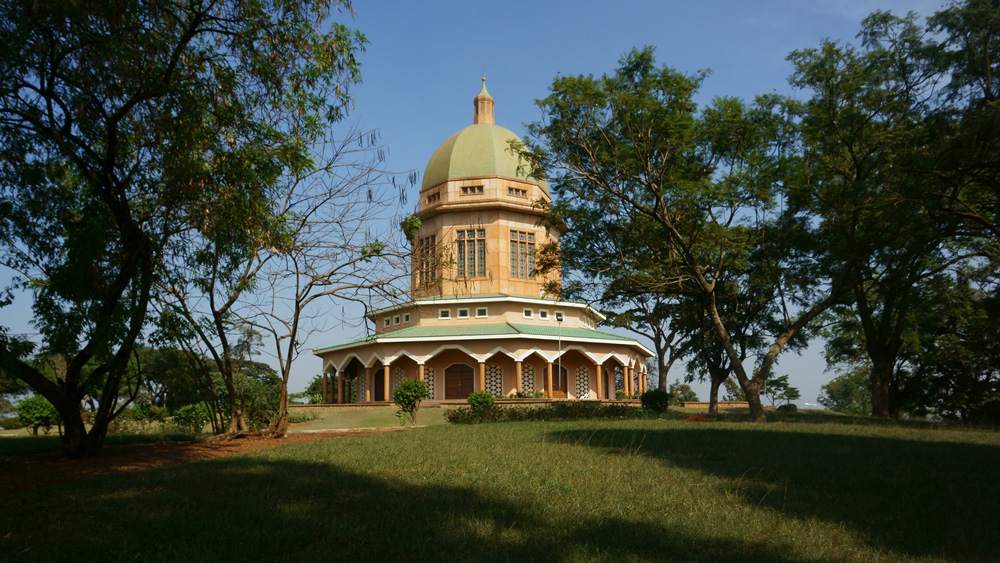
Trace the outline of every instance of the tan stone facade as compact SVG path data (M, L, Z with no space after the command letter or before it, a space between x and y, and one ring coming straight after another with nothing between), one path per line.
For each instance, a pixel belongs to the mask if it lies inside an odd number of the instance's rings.
M389 401L394 386L406 379L425 380L435 400L462 399L475 389L498 396L542 394L548 398L583 399L614 399L618 388L628 396L645 390L645 363L651 352L635 340L595 330L603 317L586 304L561 300L545 295L545 286L560 283L558 270L541 276L535 269L538 251L558 240L539 223L550 197L545 181L526 178L509 146L520 140L508 130L494 125L493 100L485 89L485 81L475 101L475 123L452 136L435 151L425 171L417 215L422 223L414 239L411 281L415 300L369 313L376 334L316 350L326 374L339 374L336 402Z

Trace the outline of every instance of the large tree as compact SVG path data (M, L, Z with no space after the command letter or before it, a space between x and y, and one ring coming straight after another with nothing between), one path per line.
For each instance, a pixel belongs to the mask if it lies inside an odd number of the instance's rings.
M331 11L346 4L323 0L72 2L28 2L0 1L0 261L13 278L5 298L31 300L39 341L30 341L0 326L0 367L20 378L55 405L65 422L64 446L71 455L90 455L100 447L108 425L118 409L117 396L129 355L144 329L153 285L177 235L207 226L210 214L232 201L249 212L240 224L253 227L257 211L264 210L283 171L308 162L309 141L343 114L345 88L356 76L355 53L364 38L331 20ZM80 405L89 377L103 380L102 402L89 432L80 418ZM28 359L33 351L65 357L65 372L49 380Z
M612 75L559 77L552 83L550 96L537 102L547 119L530 125L527 149L521 153L535 173L549 175L557 200L554 211L570 218L582 213L561 211L568 207L586 210L581 215L603 217L609 222L627 218L625 225L645 221L656 225L659 254L677 263L684 285L705 304L706 316L748 397L754 420L765 418L759 391L778 355L815 316L833 304L844 287L842 277L822 279L809 270L816 262L809 252L776 245L786 240L770 238L789 128L776 98L762 98L752 106L732 98L719 98L700 112L693 99L704 76L687 76L668 67L657 67L651 47L626 54ZM759 248L764 252L758 266L780 302L780 327L751 375L744 367L733 339L733 329L720 314L717 299L723 286L737 281L751 252ZM808 221L795 226L810 229Z

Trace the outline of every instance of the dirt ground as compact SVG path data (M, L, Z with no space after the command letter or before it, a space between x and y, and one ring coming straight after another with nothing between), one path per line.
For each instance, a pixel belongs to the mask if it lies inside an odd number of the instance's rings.
M259 436L249 436L232 439L221 439L215 438L192 442L161 442L115 446L106 446L94 457L79 459L69 458L60 451L12 455L0 457L0 497L14 493L44 488L71 481L86 479L168 465L215 458L293 443L333 439L341 437L374 434L398 431L400 427L332 432L293 434L281 439L264 438Z

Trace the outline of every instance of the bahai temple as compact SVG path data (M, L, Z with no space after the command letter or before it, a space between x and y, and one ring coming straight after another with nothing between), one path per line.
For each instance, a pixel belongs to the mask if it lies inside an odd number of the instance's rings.
M635 339L599 331L596 326L605 317L585 303L562 300L547 293L545 287L559 284L559 268L543 275L536 271L536 255L544 246L558 242L558 233L547 230L539 224L551 199L546 181L527 178L509 144L520 140L513 132L494 123L494 100L483 86L474 100L474 123L448 137L431 155L423 175L417 213L421 225L413 240L411 281L412 301L369 312L368 317L375 327L374 334L313 350L323 361L324 374L337 374L337 391L330 393L337 403L389 401L394 386L405 379L424 379L433 400L466 399L471 392L482 390L499 397L514 395L569 399L615 399L618 387L628 396L645 390L646 359L653 354Z

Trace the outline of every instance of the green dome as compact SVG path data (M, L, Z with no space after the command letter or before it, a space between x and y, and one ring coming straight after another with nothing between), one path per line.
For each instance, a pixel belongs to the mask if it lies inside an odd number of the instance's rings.
M430 187L450 179L475 177L501 176L537 184L547 194L547 181L528 179L525 172L518 173L519 160L517 155L511 153L509 140L521 141L519 137L508 129L492 124L473 124L457 132L440 145L430 159L423 175L422 188Z

